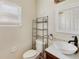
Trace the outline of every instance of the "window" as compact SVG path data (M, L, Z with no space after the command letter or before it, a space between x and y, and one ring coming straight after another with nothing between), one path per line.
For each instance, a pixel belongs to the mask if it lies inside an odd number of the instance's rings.
M14 26L21 25L21 7L18 6L9 2L8 3L2 2L0 2L0 26Z

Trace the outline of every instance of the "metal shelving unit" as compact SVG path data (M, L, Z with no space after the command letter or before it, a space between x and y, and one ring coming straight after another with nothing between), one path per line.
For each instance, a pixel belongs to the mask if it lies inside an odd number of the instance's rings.
M48 46L48 16L44 16L46 17L42 17L36 18L36 19L32 21L32 48L35 49L36 49L36 42L34 42L38 39L42 40L43 44L43 54L45 50L45 48L49 47ZM44 45L44 43L45 43L45 44Z
M35 43L37 36L37 32L36 28L37 28L36 20L32 20L32 49L36 49L35 44L36 46L36 41Z

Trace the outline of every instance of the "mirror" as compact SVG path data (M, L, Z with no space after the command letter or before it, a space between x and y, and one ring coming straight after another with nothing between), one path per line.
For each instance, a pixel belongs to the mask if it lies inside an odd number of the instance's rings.
M57 10L56 21L56 32L68 33L75 34L79 34L79 5L78 4L74 4L74 6L72 5L68 6L70 5L66 6L64 6L62 7Z

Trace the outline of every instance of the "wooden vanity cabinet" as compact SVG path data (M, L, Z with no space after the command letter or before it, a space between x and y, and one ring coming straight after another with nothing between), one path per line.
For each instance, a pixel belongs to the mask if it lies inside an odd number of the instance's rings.
M60 59L55 56L51 54L46 51L46 59Z

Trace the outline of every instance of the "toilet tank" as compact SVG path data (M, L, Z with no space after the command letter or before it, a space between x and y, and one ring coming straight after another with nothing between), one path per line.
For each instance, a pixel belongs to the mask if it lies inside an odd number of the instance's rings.
M45 43L42 43L44 42L40 39L37 39L36 42L36 50L40 52L44 51L43 50L43 45L45 45Z

